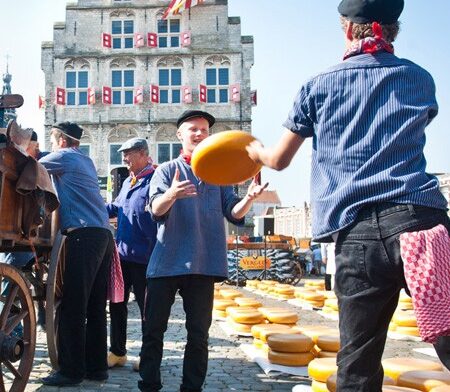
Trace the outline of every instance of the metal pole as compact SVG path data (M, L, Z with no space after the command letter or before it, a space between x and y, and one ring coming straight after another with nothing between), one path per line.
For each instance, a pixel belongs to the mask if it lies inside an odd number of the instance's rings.
M239 269L238 249L238 228L236 228L236 234L235 238L236 246L235 252L236 251L235 259L236 267L236 287L240 286L239 285L239 272L238 267ZM234 230L232 233L234 234Z

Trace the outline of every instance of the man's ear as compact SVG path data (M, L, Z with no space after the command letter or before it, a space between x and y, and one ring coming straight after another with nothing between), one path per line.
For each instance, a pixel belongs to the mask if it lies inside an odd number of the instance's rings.
M180 130L178 129L176 133L176 135L179 141L182 142L182 139Z
M353 22L349 21L348 21L345 28L345 33L346 37L349 41L353 41L353 36L352 32L353 26Z

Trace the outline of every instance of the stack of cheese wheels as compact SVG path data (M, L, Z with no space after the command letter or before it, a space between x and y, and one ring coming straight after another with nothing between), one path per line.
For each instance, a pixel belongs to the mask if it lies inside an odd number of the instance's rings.
M263 314L256 309L252 308L228 307L226 311L227 315L227 320L228 324L232 327L235 332L240 333L250 334L252 326L263 322L264 318Z
M268 352L267 339L271 334L276 333L298 333L298 331L291 330L293 329L287 325L281 324L270 324L259 324L252 326L251 331L253 338L253 343L256 347L264 350Z
M303 326L297 325L292 327L292 329L308 336L313 340L315 344L317 344L318 338L322 335L339 335L339 330L334 328L329 327L322 325L313 325Z
M430 371L419 370L415 371L411 371L403 373L399 376L397 381L397 385L400 386L408 387L417 389L421 391L427 392L431 390L436 387L445 385L450 387L450 373L442 371Z
M313 307L320 308L324 307L324 302L325 298L323 294L319 291L315 292L308 292L304 291L302 296L302 300Z
M338 302L337 298L333 297L329 297L331 298L326 298L324 301L324 306L322 310L324 312L330 314L338 314Z
M318 291L325 290L325 284L324 280L320 280L308 279L310 280L305 280L304 287L314 291Z
M413 310L397 310L394 314L391 323L395 325L393 326L390 325L390 329L400 334L414 336L420 336L418 327L417 326L417 320Z
M442 367L439 363L428 360L402 357L392 358L382 360L382 365L384 370L384 374L394 379L397 384L398 377L402 374L411 371L419 370L442 371Z
M294 288L292 285L286 284L277 284L273 286L272 294L276 297L280 299L290 299L295 298L294 292L295 292Z
M277 281L269 280L263 280L259 282L257 286L258 290L263 292L266 293L276 284L278 283Z
M401 290L397 307L397 310L413 310L413 306L411 298L405 291L406 290Z
M259 281L257 280L247 280L246 283L246 287L252 289L256 289L258 286Z
M308 375L313 379L312 383L311 388L313 392L320 392L328 390L326 384L327 380L331 375L336 373L337 369L336 358L316 358L309 363L308 368Z
M286 308L274 308L262 307L258 309L265 317L270 323L287 324L291 326L295 325L299 318L298 314L296 312Z
M281 333L276 333L268 335L267 342L269 347L268 356L269 362L276 364L287 366L306 366L314 359L314 355L310 352L314 345L312 339L303 334Z
M233 300L235 298L243 296L243 294L239 291L235 289L231 288L226 288L228 289L220 289L220 291L219 292L223 299L229 299Z
M294 287L294 294L296 298L301 299L303 298L303 293L306 292L310 292L308 293L315 292L315 290L314 290L303 287Z
M216 298L218 299L214 299L213 308L213 316L214 318L225 319L227 315L226 313L226 309L231 306L235 306L236 304L234 300L230 299Z
M246 297L238 297L234 299L234 300L239 307L244 308L257 308L262 307L262 303L254 298Z
M450 386L446 385L442 385L444 386L439 386L434 388L429 391L431 392L450 392Z
M318 335L316 342L315 342L319 349L318 356L320 358L333 358L337 357L337 353L340 348L340 339L338 333L331 334L324 334Z
M329 391L330 392L336 392L337 386L336 387L337 379L337 373L336 373L332 375L327 379L326 385ZM384 376L383 381L383 385L395 385L395 383L393 379L387 376Z

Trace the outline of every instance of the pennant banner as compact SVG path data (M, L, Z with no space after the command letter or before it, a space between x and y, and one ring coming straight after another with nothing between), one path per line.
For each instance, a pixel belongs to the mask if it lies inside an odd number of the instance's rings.
M170 3L163 16L163 19L167 19L168 17L182 13L184 11L202 3L203 3L204 0L172 0Z

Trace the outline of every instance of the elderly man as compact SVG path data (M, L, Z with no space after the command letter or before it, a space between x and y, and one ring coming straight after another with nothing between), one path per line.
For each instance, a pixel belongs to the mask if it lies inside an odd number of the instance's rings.
M53 125L50 137L53 152L44 157L40 161L52 176L54 185L61 203L59 212L61 232L67 236L66 241L65 269L63 278L64 289L60 307L60 315L58 332L59 370L41 381L46 385L61 386L80 384L84 378L92 380L104 380L108 379L106 308L107 288L110 265L114 245L112 234L109 228L108 214L99 189L96 170L91 159L80 151L78 147L83 130L76 123L63 122Z
M151 218L145 207L148 203L150 181L153 175L154 169L150 158L146 140L141 138L133 138L124 143L118 151L122 152L123 160L129 171L130 175L124 182L119 194L113 203L106 205L110 218L117 217L117 229L116 240L119 252L124 283L124 302L118 303L110 303L110 316L111 320L110 339L111 344L108 356L108 367L124 366L126 362L127 305L131 288L132 288L143 319L146 284L146 268L156 240L156 224ZM138 370L138 361L133 366L134 370Z

